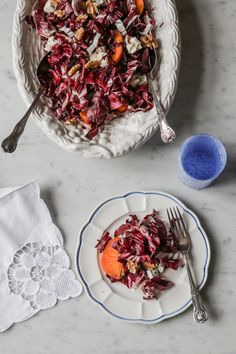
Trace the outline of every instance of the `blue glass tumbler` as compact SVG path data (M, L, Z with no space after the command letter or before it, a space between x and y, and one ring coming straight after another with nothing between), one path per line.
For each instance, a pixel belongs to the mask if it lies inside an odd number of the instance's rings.
M223 144L215 137L211 135L205 134L199 134L191 137L186 140L181 147L179 157L179 177L182 182L189 187L195 189L201 189L206 187L210 184L221 174L225 167L227 160L227 156L225 148Z

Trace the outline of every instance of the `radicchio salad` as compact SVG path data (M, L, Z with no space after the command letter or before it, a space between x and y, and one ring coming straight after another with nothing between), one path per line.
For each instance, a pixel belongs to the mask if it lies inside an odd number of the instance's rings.
M43 42L45 50L49 52L48 61L50 65L50 72L51 80L46 82L45 94L51 101L51 106L57 118L64 124L76 125L79 121L89 127L87 138L92 139L98 132L98 128L125 112L149 111L153 108L152 97L148 87L146 75L150 68L150 59L151 51L158 46L157 42L154 36L155 22L142 0L38 0L31 16L27 16L26 20L37 32Z
M97 250L101 253L101 266L104 272L111 282L119 282L131 289L140 288L143 292L143 298L147 300L158 299L160 292L171 288L174 284L163 276L164 270L169 269L176 270L183 265L183 261L178 250L178 242L172 233L166 229L164 222L160 219L156 210L153 210L152 213L147 215L141 220L135 215L131 215L119 228L115 230L113 239L106 230L96 245Z

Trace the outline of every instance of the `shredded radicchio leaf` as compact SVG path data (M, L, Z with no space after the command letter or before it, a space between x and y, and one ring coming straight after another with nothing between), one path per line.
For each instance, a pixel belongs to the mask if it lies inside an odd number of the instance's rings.
M39 34L46 50L49 54L48 60L50 65L51 80L45 80L45 95L51 99L51 107L57 117L62 123L71 124L80 123L88 128L87 138L91 139L98 134L99 127L125 112L149 111L153 108L152 97L147 84L139 83L134 87L131 78L146 75L150 68L150 55L151 49L141 45L140 38L154 32L155 22L146 8L142 13L138 14L135 0L88 1L60 0L38 0L32 15L26 17L26 22ZM125 43L125 36L130 36L136 40L139 46L131 51Z
M109 232L107 232L105 231L102 236L100 240L98 240L98 242L96 246L95 246L100 253L102 253L104 250L107 244L111 239Z
M153 212L147 215L140 221L136 215L132 215L121 225L115 230L114 235L115 239L112 246L118 253L118 262L122 263L124 267L124 271L120 279L115 278L108 276L111 282L120 282L129 288L133 288L140 287L144 293L143 298L147 300L158 298L160 292L171 288L174 284L170 281L164 278L162 273L166 269L176 270L183 265L182 261L179 257L178 246L177 240L171 232L167 230L164 222L160 219L157 211L153 209ZM103 236L96 247L102 253L107 243L111 238L109 232L104 232Z
M122 283L128 287L128 288L132 288L136 287L142 283L143 280L144 282L145 276L145 271L142 269L135 274L133 274L129 272L126 276L122 278Z
M163 291L169 289L174 285L171 281L165 279L165 278L158 276L156 276L150 279L145 279L144 283L143 281L142 289L144 293L144 299L149 300L158 297L159 291Z

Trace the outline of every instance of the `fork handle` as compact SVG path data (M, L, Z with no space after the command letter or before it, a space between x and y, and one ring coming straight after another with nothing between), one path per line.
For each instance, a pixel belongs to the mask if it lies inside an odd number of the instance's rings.
M188 260L187 255L185 255L185 259L187 271L191 289L192 302L193 306L193 318L196 323L203 323L208 320L208 314L204 306L200 293L193 280L193 278L190 266Z

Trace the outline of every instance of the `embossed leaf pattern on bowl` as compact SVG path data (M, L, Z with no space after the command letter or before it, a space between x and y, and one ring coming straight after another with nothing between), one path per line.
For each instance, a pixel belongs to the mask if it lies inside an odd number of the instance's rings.
M100 129L100 133L91 142L86 138L84 133L80 126L73 128L67 128L55 119L54 115L47 100L42 98L40 104L34 114L35 121L46 135L63 148L70 152L74 152L83 157L90 158L111 158L120 156L144 144L158 129L158 120L154 109L146 113L140 112L125 115L108 123ZM157 91L160 92L160 98L162 105L166 112L169 110L174 98L176 90L180 59L180 38L177 12L174 0L146 0L154 6L153 12L157 25L163 24L157 33L157 37L160 43L160 65L157 79L154 83ZM41 42L35 31L31 30L25 21L25 16L31 13L36 1L37 0L17 0L17 8L15 13L13 29L13 58L14 68L20 92L26 104L29 105L32 101L36 94L39 86L36 75L36 69L38 64L44 53Z

